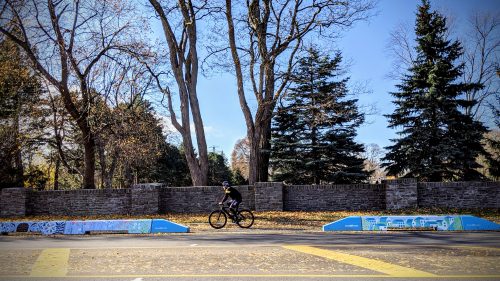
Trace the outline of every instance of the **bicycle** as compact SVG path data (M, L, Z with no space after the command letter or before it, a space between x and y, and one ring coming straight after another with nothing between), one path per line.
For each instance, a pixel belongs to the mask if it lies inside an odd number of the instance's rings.
M235 218L229 211L229 207L222 204L220 204L220 209L212 211L209 216L209 223L213 228L218 229L222 228L226 225L228 217L234 221L239 227L244 228L249 228L253 225L254 221L254 216L252 212L247 209L243 209L236 211Z

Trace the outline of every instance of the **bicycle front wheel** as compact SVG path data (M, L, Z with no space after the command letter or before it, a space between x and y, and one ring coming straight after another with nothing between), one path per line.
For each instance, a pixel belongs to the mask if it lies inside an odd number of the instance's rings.
M238 218L237 223L240 227L245 228L249 228L253 225L254 221L254 217L253 213L249 210L248 209L244 209L238 212Z
M218 229L219 229L225 226L227 222L227 218L225 213L223 211L219 210L214 210L209 216L209 223L213 228Z

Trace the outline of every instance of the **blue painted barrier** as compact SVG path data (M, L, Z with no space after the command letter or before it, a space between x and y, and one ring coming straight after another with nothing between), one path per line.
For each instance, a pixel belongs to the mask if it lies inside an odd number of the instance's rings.
M26 232L39 233L44 235L59 234L64 234L65 225L66 221L38 221L36 222L4 222L0 223L0 233Z
M323 231L385 231L391 229L434 229L440 231L496 231L500 231L500 224L495 223L478 217L467 215L454 215L426 216L353 216L342 219L323 226Z
M146 219L144 220L99 220L77 221L67 221L65 227L64 234L83 234L93 232L121 232L121 231L132 234L136 234L151 233L151 219Z
M152 219L151 233L162 233L166 232L171 233L171 232L178 233L178 232L183 233L189 232L189 227L188 227L162 219Z
M462 220L463 229L466 230L472 230L470 231L479 230L493 230L500 231L500 224L495 223L484 219L468 215L467 216L463 215L465 216L461 216Z
M189 227L178 224L162 219L146 219L142 220L99 220L77 221L41 221L19 222L0 222L0 234L19 232L40 233L44 235L63 234L73 235L78 234L84 234L92 232L125 232L131 234L152 233L189 232Z
M345 218L329 224L323 226L323 231L361 231L362 229L362 224L361 217L357 216L352 216Z
M447 215L445 216L365 216L361 217L362 220L363 230L373 231L393 229L432 229L443 231L463 230L460 216Z

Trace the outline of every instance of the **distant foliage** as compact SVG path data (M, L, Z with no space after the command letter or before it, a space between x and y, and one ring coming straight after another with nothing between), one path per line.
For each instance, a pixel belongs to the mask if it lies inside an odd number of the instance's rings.
M160 144L160 154L153 166L142 170L143 177L141 178L142 182L159 182L167 184L169 186L179 187L184 186L191 186L192 184L191 178L188 167L182 148L168 143L164 141L164 142Z
M464 83L457 83L463 72L463 64L455 65L463 52L459 41L450 41L447 37L446 18L436 12L430 11L429 1L424 0L419 8L415 27L417 46L417 56L407 74L397 87L399 91L392 93L396 107L394 113L387 115L389 122L389 127L402 129L398 132L399 138L391 140L395 143L387 148L388 152L384 159L389 174L399 176L414 177L424 181L475 180L481 178L481 174L476 170L479 166L475 160L478 155L484 152L481 142L483 134L486 130L482 124L474 120L468 115L463 113L464 108L472 106L474 102L458 98L465 92L482 86L478 84Z
M21 187L25 185L25 180L28 185L34 184L38 187L48 180L38 168L31 165L34 156L33 152L43 143L44 129L45 122L40 101L43 90L40 80L36 72L32 71L28 64L19 47L9 40L5 39L0 41L0 188L17 186Z
M343 183L362 182L367 179L368 173L363 170L363 160L360 156L364 149L363 145L354 142L357 127L364 121L364 115L358 111L357 99L349 97L349 91L347 87L348 78L341 78L342 70L340 66L342 59L341 54L337 53L333 59L327 56L321 56L316 49L310 48L307 55L299 60L299 64L293 72L291 79L292 84L277 111L273 120L272 131L271 167L273 180L282 181L297 184Z
M230 181L232 178L232 173L227 163L227 159L223 153L210 152L208 155L209 164L208 177L208 185L212 186L216 186L221 185L222 182L226 180Z
M237 170L233 171L232 184L235 185L248 185L248 179L245 178L242 173L239 169L235 169Z
M487 162L488 168L488 173L492 178L496 180L500 179L500 117L500 96L496 96L496 100L492 103L490 105L494 118L495 126L498 128L488 134L485 140L486 144L486 148L488 152L485 157Z
M238 140L234 146L233 150L231 154L231 170L236 174L239 170L239 174L245 179L248 180L249 176L249 166L250 150L248 138L243 138Z

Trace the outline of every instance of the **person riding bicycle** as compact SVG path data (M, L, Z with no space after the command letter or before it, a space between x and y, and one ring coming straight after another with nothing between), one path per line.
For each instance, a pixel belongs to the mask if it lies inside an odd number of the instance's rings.
M242 201L242 197L240 192L233 187L231 187L228 181L224 181L222 184L224 191L224 196L222 200L222 201L218 203L221 205L229 198L231 198L229 209L233 217L235 217L238 207Z

